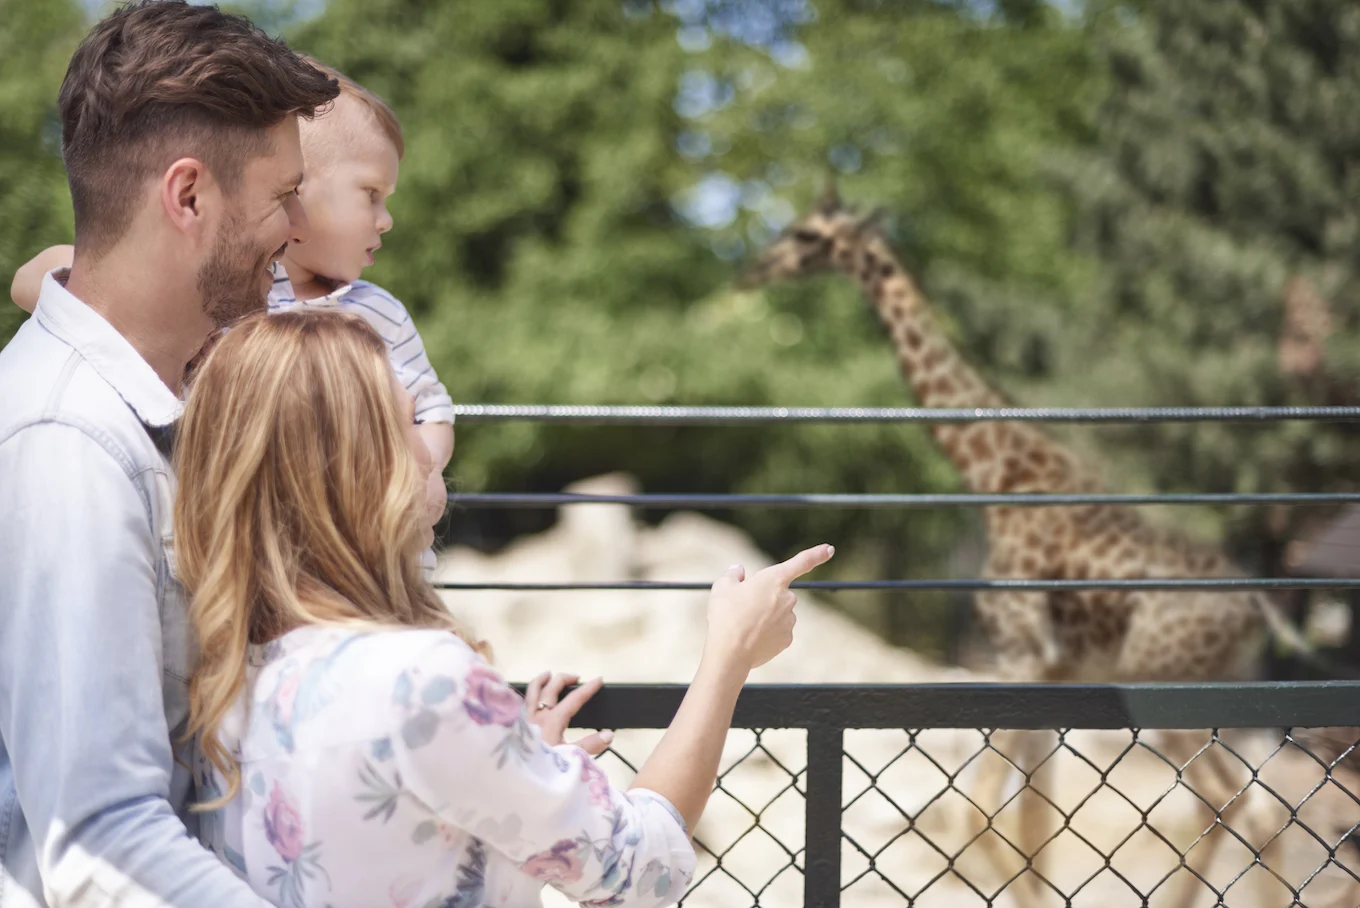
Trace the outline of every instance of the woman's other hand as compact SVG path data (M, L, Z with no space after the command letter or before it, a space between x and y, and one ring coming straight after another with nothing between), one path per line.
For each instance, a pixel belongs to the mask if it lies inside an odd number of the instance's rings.
M540 728L544 742L551 746L564 744L564 734L572 719L580 709L602 686L602 678L595 678L581 685L564 697L560 697L564 688L579 681L579 675L544 672L527 684L525 696L528 720ZM589 735L572 743L596 757L606 749L614 737L612 731L601 731Z
M788 587L793 581L829 560L835 553L831 545L822 545L804 551L785 562L771 566L747 578L741 565L733 565L713 586L708 607L708 635L705 647L718 647L718 653L736 655L750 670L763 665L791 644L796 618L794 613L797 597Z

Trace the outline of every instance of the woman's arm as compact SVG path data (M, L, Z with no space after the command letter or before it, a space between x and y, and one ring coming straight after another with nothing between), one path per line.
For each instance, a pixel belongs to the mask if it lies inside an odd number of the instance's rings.
M797 597L787 588L792 581L828 560L834 553L832 546L822 546L803 552L784 564L772 566L745 581L743 569L736 565L715 583L709 602L709 629L699 669L665 735L634 780L632 790L643 789L661 795L678 811L687 829L695 828L710 796L738 695L751 670L767 662L790 644L796 619L793 612ZM576 682L576 676L543 674L532 680L526 690L531 720L542 727L544 740L559 744L571 718L600 687L600 679L590 680L558 703L558 695L566 684ZM608 732L588 737L577 743L592 753L601 752L613 736ZM540 712L533 708L542 696L550 707Z
M433 821L464 829L525 874L557 888L576 902L600 903L629 908L658 908L676 903L688 886L695 868L695 853L679 817L661 796L645 791L626 792L611 785L600 766L582 749L569 745L549 746L527 717L524 703L501 676L452 635L441 635L444 640L427 648L396 681L395 713L390 742L400 785L428 810ZM411 831L398 828L396 841L408 842Z
M591 757L577 746L546 744L539 729L527 720L524 702L499 675L450 634L430 649L397 683L393 740L402 780L414 796L447 822L471 831L529 875L551 884L577 901L604 901L617 906L660 906L675 903L689 883L695 858L687 833L697 822L712 788L736 697L750 670L781 652L792 641L794 597L787 584L831 557L830 546L822 546L745 579L736 567L715 584L709 607L709 632L700 669L676 717L628 793L613 787ZM573 694L563 700L563 711L574 711L586 697Z
M635 779L632 787L650 790L665 797L678 810L690 831L695 828L711 793L737 697L751 670L767 662L791 643L795 619L796 597L788 588L794 580L830 559L835 549L826 545L804 551L785 563L769 567L745 581L741 567L732 568L714 586L708 609L708 632L699 669L670 727Z
M59 267L71 267L74 254L74 247L69 245L58 245L46 249L20 267L16 272L11 285L11 298L18 307L29 313L34 312L41 289L42 281L46 274Z

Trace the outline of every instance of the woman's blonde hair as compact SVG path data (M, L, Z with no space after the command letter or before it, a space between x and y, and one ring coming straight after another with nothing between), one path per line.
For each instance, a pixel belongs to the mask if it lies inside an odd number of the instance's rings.
M234 325L217 343L196 372L176 442L175 456L179 485L174 514L176 565L190 598L189 611L202 656L190 685L189 735L199 734L202 752L229 781L226 795L206 810L227 802L239 791L241 769L217 737L220 723L245 686L248 644L268 642L301 625L447 628L478 648L445 608L419 567L423 486L395 397L385 343L361 318L337 312L300 311L254 316Z

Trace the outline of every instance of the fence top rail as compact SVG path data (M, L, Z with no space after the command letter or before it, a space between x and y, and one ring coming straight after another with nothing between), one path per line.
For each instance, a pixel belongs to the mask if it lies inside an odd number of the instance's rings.
M1041 507L1102 505L1124 506L1143 505L1321 505L1360 503L1360 493L1246 493L1092 494L1007 493L985 494L961 493L915 494L647 494L519 493L449 493L447 502L456 508L541 509L590 504L610 504L662 510L689 508L710 510L727 509L802 509L825 508L860 509L978 507L1008 506Z
M906 591L945 590L968 591L1001 590L1039 591L1131 590L1187 590L1229 592L1256 590L1333 590L1360 589L1360 577L1339 578L1094 578L1078 580L1042 580L1019 578L977 579L862 580L801 581L790 584L793 589L833 591L901 590ZM438 589L465 591L559 592L564 591L700 591L710 589L712 582L684 581L635 580L631 581L461 582L439 581L432 584Z
M738 698L733 728L799 728L812 730L958 728L1091 729L1309 728L1360 725L1360 681L1270 682L1199 684L1118 684L1104 685L957 683L906 685L748 685ZM581 728L663 728L670 723L686 690L684 685L607 685L577 714L574 723Z
M780 407L532 405L488 405L464 404L453 407L458 420L468 423L528 422L591 425L716 425L807 423L964 423L992 421L1015 421L1057 423L1265 422L1284 421L1360 421L1360 407L1249 407L1061 408L1002 408L946 409L852 407Z

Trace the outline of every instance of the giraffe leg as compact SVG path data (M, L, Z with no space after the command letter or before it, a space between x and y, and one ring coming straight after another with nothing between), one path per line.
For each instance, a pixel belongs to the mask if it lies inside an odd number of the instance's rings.
M1048 738L1046 732L1027 732L1022 739L1022 753L1019 765L1028 775L1027 790L1020 793L1020 828L1017 839L1017 844L1030 861L1030 869L1017 882L1021 887L1016 893L1016 900L1022 907L1042 904L1045 893L1055 891L1048 881L1048 875L1043 873L1042 851L1047 842L1044 826L1043 802L1037 792L1041 781L1051 779L1053 763L1046 759ZM1052 786L1044 785L1047 790L1052 791Z
M1047 594L1012 591L990 591L978 594L975 601L979 622L988 636L998 658L997 673L1012 683L1032 682L1048 678L1058 658ZM976 780L973 800L992 818L1001 810L1006 785L1014 776L1014 768L1000 758L986 761ZM991 735L991 746L1028 772L1033 768L1036 753L1042 753L1043 733L1021 730L996 730ZM970 839L980 835L979 844L998 871L1015 863L1015 853L993 834L987 834L988 817L974 815L968 829ZM1024 872L1008 889L1021 907L1026 908L1034 902L1037 881L1032 873ZM1021 792L1021 829L1014 840L1028 862L1034 858L1033 851L1023 842L1029 833L1024 827L1024 806L1034 795Z
M1129 596L1129 621L1115 676L1124 681L1191 681L1225 677L1236 666L1238 652L1251 641L1250 604L1239 597L1194 596L1167 592L1140 592ZM1208 869L1230 832L1219 828L1226 814L1245 810L1245 796L1228 805L1237 791L1229 756L1216 746L1197 756L1204 740L1203 732L1173 731L1164 733L1163 754L1181 770L1181 783L1204 797L1218 815L1193 852L1195 865ZM1207 888L1189 871L1179 873L1170 885L1177 897L1163 904L1189 908Z
M1219 826L1233 826L1227 820L1230 814L1245 811L1245 797L1233 800L1239 788L1234 784L1231 765L1220 749L1212 746L1200 753L1204 741L1203 732L1187 731L1169 731L1162 747L1165 756L1181 770L1181 783L1195 791L1211 805L1217 816L1193 851L1194 860L1202 875L1210 869L1219 850L1231 833ZM1211 891L1193 874L1187 871L1179 874L1172 884L1174 896L1166 904L1175 908L1189 908ZM1249 828L1239 831L1249 841L1254 841L1253 832ZM1251 815L1248 810L1246 820L1250 823Z
M995 730L990 735L991 747L1006 756L1009 761L991 760L976 778L972 799L987 815L973 814L967 829L967 841L976 840L1002 882L1016 876L1005 888L1019 908L1029 908L1041 903L1043 894L1051 889L1035 875L1039 867L1037 854L1044 841L1041 830L1043 819L1042 803L1036 794L1027 790L1049 766L1039 767L1046 754L1046 732L1031 730ZM1007 784L1022 774L1020 791L1011 799L1018 803L1013 815L1017 821L1013 829L1004 829L994 820L1009 803L1005 796ZM1017 865L1016 850L1028 867L1021 866L1015 875L1007 868ZM1014 848L1006 844L1000 836L1013 844ZM1030 777L1027 784L1022 776ZM988 835L989 825L994 831Z
M986 815L974 814L968 828L968 841L976 839L991 865L1003 879L1009 876L1002 868L1014 863L1014 855L997 836L997 832L988 832L1003 806L1005 789L1015 773L1010 764L1000 759L993 759L986 762L975 779L972 799ZM1025 749L1024 736L1032 733L1015 730L993 730L988 738L991 747L1014 761L1021 759L1018 754ZM1023 872L1008 888L1024 908L1021 890L1028 886L1029 873ZM1025 853L1026 860L1031 857L1029 853Z

